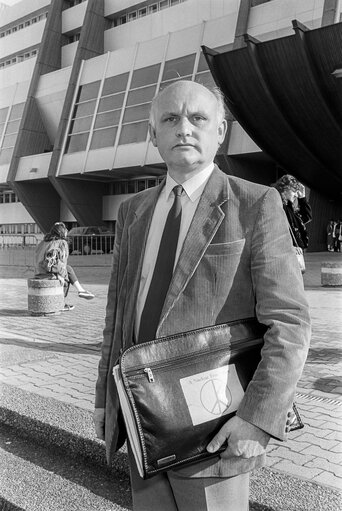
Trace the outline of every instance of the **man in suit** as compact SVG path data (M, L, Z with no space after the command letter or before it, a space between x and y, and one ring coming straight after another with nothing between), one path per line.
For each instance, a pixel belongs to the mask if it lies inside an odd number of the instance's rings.
M94 419L98 436L106 440L108 460L122 442L118 429L119 406L111 370L121 350L135 343L179 332L254 316L267 327L261 361L234 417L227 421L206 449L214 453L227 440L229 445L222 454L205 461L160 474L146 481L139 478L133 459L129 454L134 509L139 511L214 510L246 511L248 507L249 472L265 464L265 450L271 436L285 441L287 413L293 402L296 384L304 366L310 338L310 320L301 277L279 195L276 190L223 174L214 163L216 153L225 136L226 126L223 101L218 91L211 91L199 84L188 81L178 81L163 90L153 101L150 120L151 141L158 149L167 167L167 179L158 187L141 192L121 205L118 217L111 278L109 285L102 355L99 365ZM176 249L159 250L164 246L163 231L167 229L172 208L177 208L178 228ZM159 265L165 263L174 257L171 279L166 285L165 298L156 298L155 286L163 287L166 271L159 272Z

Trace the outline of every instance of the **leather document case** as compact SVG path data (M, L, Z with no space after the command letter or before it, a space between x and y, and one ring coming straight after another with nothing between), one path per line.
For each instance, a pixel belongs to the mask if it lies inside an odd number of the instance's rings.
M123 352L113 372L117 387L128 436L141 477L148 478L162 471L188 463L194 462L217 455L208 453L206 448L211 439L226 421L234 415L242 399L245 390L260 360L260 352L266 327L258 323L255 318L251 318L194 330L158 339L130 347Z

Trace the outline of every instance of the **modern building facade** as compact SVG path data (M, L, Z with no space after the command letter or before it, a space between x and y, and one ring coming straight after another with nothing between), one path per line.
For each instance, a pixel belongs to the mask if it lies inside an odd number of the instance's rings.
M45 231L58 219L70 225L114 225L120 203L131 194L159 183L165 173L165 167L157 151L149 141L148 120L151 99L163 87L180 78L192 80L211 85L214 81L201 47L205 46L221 53L245 46L245 34L264 42L293 35L292 19L296 19L309 30L316 30L323 26L340 23L342 2L335 0L152 0L140 2L132 0L29 0L24 0L11 7L1 6L0 51L0 221L2 232ZM271 184L285 171L279 163L257 145L230 113L228 137L217 160L223 170L256 182ZM328 193L316 201L320 220L312 230L312 250L324 249L324 226L331 216L342 215L340 200ZM310 181L304 181L312 198L321 190L310 190Z

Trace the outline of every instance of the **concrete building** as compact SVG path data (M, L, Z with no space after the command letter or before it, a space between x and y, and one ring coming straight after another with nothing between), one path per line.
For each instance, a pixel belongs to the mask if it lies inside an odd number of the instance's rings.
M157 151L148 140L148 118L150 102L160 88L180 77L210 85L214 82L201 46L220 52L227 52L246 45L245 33L262 42L293 36L293 19L312 31L341 22L342 1L336 0L148 0L139 2L132 0L23 0L10 8L1 4L0 51L0 221L2 232L45 231L58 219L70 225L100 225L114 226L118 208L122 200L142 189L156 185L165 173L165 167ZM231 113L229 135L217 160L223 171L269 185L284 171L291 172L259 147ZM326 193L317 201L318 228L312 226L312 250L324 249L325 237L324 226L331 216L342 215L340 197ZM309 175L304 181L310 194L320 194L320 189L312 190Z

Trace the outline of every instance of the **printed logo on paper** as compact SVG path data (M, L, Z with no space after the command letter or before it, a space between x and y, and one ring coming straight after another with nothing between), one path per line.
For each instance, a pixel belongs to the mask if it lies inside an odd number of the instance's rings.
M203 372L184 378L180 379L180 383L191 418L194 426L200 424L213 420L235 411L242 399L244 392L237 375L236 369L235 365L227 365L219 368Z

